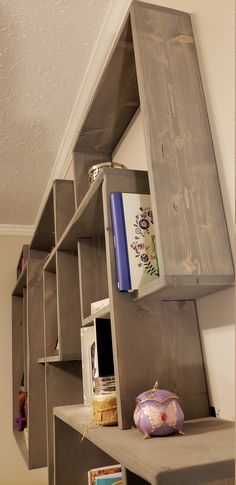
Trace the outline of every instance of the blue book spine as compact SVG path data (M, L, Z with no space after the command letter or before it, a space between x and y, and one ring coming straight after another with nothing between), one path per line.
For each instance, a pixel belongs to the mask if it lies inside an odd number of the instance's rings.
M123 202L122 193L118 192L115 192L110 195L110 204L111 210L112 226L114 241L115 258L116 266L117 282L117 286L119 291L128 291L131 287L131 283L127 242L125 224Z

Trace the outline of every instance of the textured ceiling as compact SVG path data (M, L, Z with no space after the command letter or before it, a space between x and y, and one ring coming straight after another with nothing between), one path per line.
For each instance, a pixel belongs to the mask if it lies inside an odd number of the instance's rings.
M1 113L0 128L0 224L33 224L60 146L61 141L100 29L111 0L0 0L0 109Z

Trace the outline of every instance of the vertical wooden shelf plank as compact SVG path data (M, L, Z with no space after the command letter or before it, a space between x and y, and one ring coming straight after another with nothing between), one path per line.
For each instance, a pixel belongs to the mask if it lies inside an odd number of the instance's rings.
M45 364L46 368L46 403L47 425L47 455L48 471L49 485L54 485L54 465L53 442L53 407L60 405L77 404L83 402L82 376L81 361L70 361L68 362L63 362L52 364Z
M190 18L188 14L135 1L131 9L131 19L141 107L143 119L150 185L157 236L157 248L161 258L161 273L168 275L205 275L214 276L233 275L233 267L213 147L191 24Z
M75 203L74 186L74 182L69 180L55 180L53 186L53 196L54 210L55 232L55 244L57 244L75 212Z
M57 281L58 323L57 321L58 330L59 354L62 360L71 359L81 359L80 330L82 325L81 320L81 314L79 290L78 261L77 252L56 251L56 275Z
M27 362L27 378L29 429L28 431L29 447L29 468L37 468L47 466L46 445L46 408L45 385L45 371L44 366L38 364L38 358L42 357L44 346L44 340L43 301L43 261L39 260L29 262L28 282L27 287L27 314L28 318L27 327L27 350L26 354Z

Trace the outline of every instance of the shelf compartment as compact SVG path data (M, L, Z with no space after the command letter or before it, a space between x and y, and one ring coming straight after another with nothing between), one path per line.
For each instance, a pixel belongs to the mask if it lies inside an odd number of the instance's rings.
M56 255L52 258L44 271L44 325L45 347L44 353L45 357L50 357L55 356L59 354L57 347L58 341L58 328L57 305L57 291L56 268Z
M18 280L23 270L25 265L27 262L29 258L29 245L23 245L22 252L21 252L17 267L17 280Z
M81 359L80 338L81 316L79 293L78 262L77 253L70 251L57 251L49 258L44 267L44 281L45 301L44 305L45 323L45 362L51 362Z
M23 288L27 287L26 286L26 278L27 272L28 262L27 262L24 267L20 274L15 287L12 294L14 295L12 296L18 296L23 297Z
M234 270L226 223L214 151L191 24L190 16L186 13L146 4L142 2L134 2L130 10L133 40L145 141L151 197L156 237L156 246L162 280L138 294L139 298L155 288L155 298L164 299L194 299L234 285ZM164 67L162 59L166 60Z
M38 365L37 360L43 352L43 295L42 272L42 261L38 260L34 261L28 261L24 268L13 294L13 319L12 332L13 354L13 422L14 435L27 466L30 469L46 466L46 435L45 396L45 378L44 369ZM27 447L23 431L19 432L16 428L15 419L19 413L18 404L18 395L20 388L23 371L24 373L24 389L27 394L27 411L28 446ZM38 405L40 395L40 408Z
M79 268L80 288L81 310L83 320L91 316L91 303L107 298L108 294L107 273L105 241L104 236L99 238L89 238L80 239L78 243L78 254ZM103 211L100 216L103 220Z
M102 194L101 189L104 173L103 169L89 189L71 221L65 231L58 244L58 250L77 250L77 243L79 238L98 237L104 234L104 225L103 218L101 218L102 210Z
M57 247L60 250L76 250L78 239L82 238L97 237L104 236L104 222L102 215L103 211L103 201L102 188L104 177L111 177L113 181L115 176L116 183L114 190L119 191L119 187L121 186L125 187L125 192L149 193L148 177L146 171L132 170L125 170L109 168L104 168L99 174L93 182L68 226L61 238ZM105 226L105 230L109 230L109 226ZM124 184L124 180L126 180L125 186Z
M230 422L211 418L199 419L185 422L183 430L187 433L183 436L175 435L164 438L153 438L149 440L143 440L143 434L136 429L123 431L116 427L97 427L90 424L93 418L91 408L82 406L67 406L54 408L55 430L55 453L58 470L56 485L61 484L59 477L60 463L58 459L67 447L67 442L65 438L70 427L83 435L86 429L86 439L90 441L105 453L129 470L131 475L136 475L151 484L156 485L160 479L162 484L179 483L186 485L193 483L207 483L223 479L234 480L234 424ZM76 447L77 455L84 464L86 457L83 452L84 443L73 434L73 438L69 442L72 448ZM67 449L67 462L63 461L63 467L62 476L67 476L67 472L73 464L69 458L69 450ZM73 479L83 484L78 463L77 472ZM66 423L60 431L61 422ZM128 480L128 484L136 483Z
M42 251L48 253L54 248L61 236L72 217L75 211L75 207L74 186L73 181L63 180L55 180L53 183L52 188L49 194L34 234L30 247L30 253L34 250Z
M82 375L81 361L69 361L71 362L46 363L45 367L46 377L46 398L47 420L47 453L48 475L48 481L49 485L54 485L54 468L53 445L53 408L56 406L62 406L69 405L69 403L77 404L83 402Z
M108 304L102 309L90 315L86 318L82 320L82 326L86 326L91 325L93 324L95 319L98 318L105 318L105 317L109 318L110 316L110 304Z
M100 154L97 150L94 152L74 152L73 155L74 169L75 185L76 207L78 208L82 202L86 194L91 186L89 183L88 171L92 166L100 163L105 162L111 161L111 157L106 154L102 153Z

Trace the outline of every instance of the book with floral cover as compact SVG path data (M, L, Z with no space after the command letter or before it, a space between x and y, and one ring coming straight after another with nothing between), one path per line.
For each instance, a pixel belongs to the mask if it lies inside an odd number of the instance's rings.
M159 269L156 251L153 217L151 207L150 195L146 194L136 194L115 192L111 194L110 199L115 255L117 279L117 286L119 291L125 291L134 290L159 277Z

